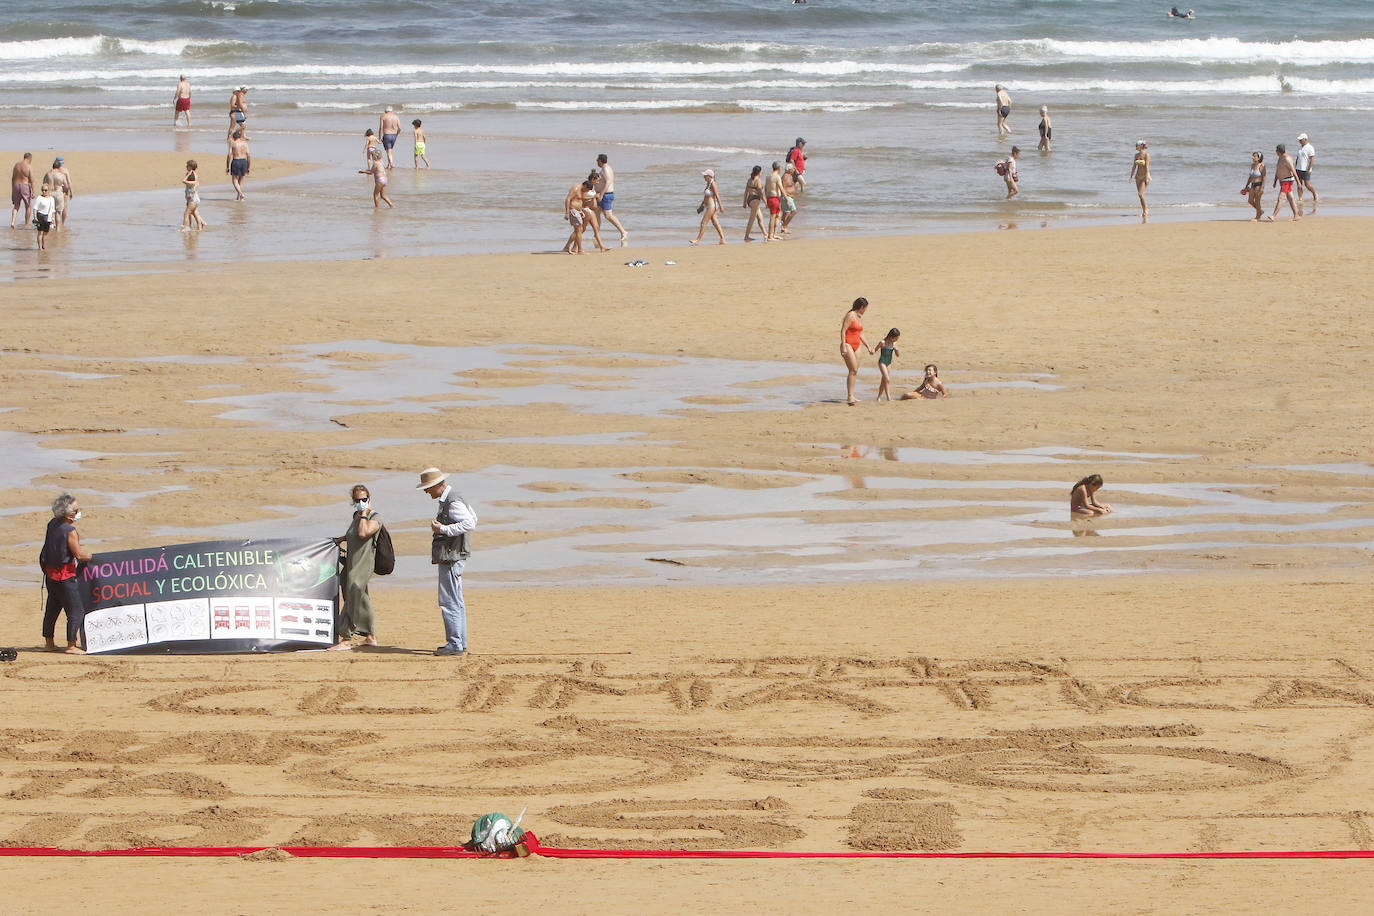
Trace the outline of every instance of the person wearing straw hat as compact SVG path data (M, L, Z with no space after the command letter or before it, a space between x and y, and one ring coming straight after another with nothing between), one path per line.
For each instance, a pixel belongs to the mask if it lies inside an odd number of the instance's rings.
M469 553L468 533L475 528L477 517L466 501L445 482L447 476L435 466L422 471L416 489L424 490L431 498L439 501L439 507L431 524L432 538L431 563L438 566L438 600L445 631L445 642L433 652L439 656L461 656L467 653L466 610L462 592L461 578Z

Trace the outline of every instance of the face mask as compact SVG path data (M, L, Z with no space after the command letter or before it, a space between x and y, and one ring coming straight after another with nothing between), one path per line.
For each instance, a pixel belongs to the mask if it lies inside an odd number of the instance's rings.
M370 504L368 500L355 500L352 505L356 511L366 511Z
M72 518L72 521L76 521L82 519L82 513L79 509Z

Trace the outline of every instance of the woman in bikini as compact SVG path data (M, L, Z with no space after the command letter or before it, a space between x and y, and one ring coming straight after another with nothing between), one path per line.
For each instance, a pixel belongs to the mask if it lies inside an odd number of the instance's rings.
M597 171L593 170L582 184L583 190L582 210L584 222L592 228L597 251L604 251L610 250L603 244L599 230L599 215L594 187L599 175ZM591 182L591 187L587 187L587 182Z
M752 170L750 177L747 182L744 199L744 206L750 210L750 215L747 223L744 238L745 242L753 240L751 235L752 229L756 224L767 241L767 232L761 217L760 212L764 199L763 184L761 176L762 166L756 165Z
M856 404L854 389L859 367L858 351L861 346L869 355L873 354L873 349L863 338L863 315L869 304L866 298L860 297L855 299L850 309L845 314L842 322L840 352L847 369L847 402L851 407Z
M1071 490L1071 516L1092 516L1109 514L1113 509L1108 505L1098 502L1095 497L1096 492L1103 486L1104 481L1100 474L1092 474L1078 481Z
M1262 199L1264 191L1266 168L1263 161L1263 154L1256 150L1252 155L1252 161L1246 185L1241 193L1247 196L1248 202L1255 210L1256 214L1251 221L1259 221L1263 218Z
M1151 179L1150 172L1150 158L1146 141L1140 140L1136 143L1135 155L1129 179L1135 182L1137 189L1142 211L1142 222L1148 222L1148 208L1145 193Z
M707 169L702 172L705 183L703 199L696 212L703 214L698 235L695 240L690 240L689 244L696 245L702 240L708 222L713 225L719 236L718 244L725 245L725 240L718 216L721 205L713 169Z

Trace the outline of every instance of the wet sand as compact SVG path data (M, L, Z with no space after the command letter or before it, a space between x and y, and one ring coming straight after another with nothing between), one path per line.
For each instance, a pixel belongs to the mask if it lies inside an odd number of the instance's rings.
M0 289L11 324L0 359L7 452L27 456L0 498L5 643L38 642L31 559L51 495L66 486L84 499L83 534L102 551L261 525L311 538L343 530L349 484L373 481L403 557L424 555L427 503L407 481L431 463L457 472L483 520L467 577L473 657L432 658L440 629L423 562L375 586L383 650L261 658L61 658L27 651L0 671L11 709L8 757L0 758L0 843L102 846L141 843L455 843L485 810L520 811L543 839L575 845L692 848L1027 850L1362 848L1374 846L1364 812L1374 660L1366 649L1371 506L1367 253L1374 223L1324 218L1278 226L1220 223L673 250L677 265L630 269L614 259L521 256L255 265L190 274L47 280ZM466 904L505 892L514 867L525 899L629 912L647 899L707 901L737 879L745 897L805 909L817 902L926 899L937 880L957 896L1045 910L1084 890L1125 901L1185 909L1295 898L1316 880L1335 895L1354 883L1352 864L938 863L923 866L536 862L431 865L211 862L189 865L211 894L192 910L312 884L292 905L337 906L340 885L375 890L368 904L444 907L460 871ZM898 387L935 361L953 394L945 401L844 406L838 323L854 295L869 297L868 340L901 327ZM25 886L102 875L130 901L189 866L179 862L0 862ZM1076 478L1102 471L1115 514L1078 529L1053 508ZM938 526L985 524L991 516L1018 529L1026 555L1000 559L965 533L923 544ZM471 348L417 372L413 393L383 371L421 346ZM563 541L581 562L539 568L539 544ZM942 578L931 556L953 556L971 571ZM776 505L804 477L819 494ZM276 413L235 417L231 396ZM878 373L866 360L859 389L871 399ZM710 526L759 532L734 544Z

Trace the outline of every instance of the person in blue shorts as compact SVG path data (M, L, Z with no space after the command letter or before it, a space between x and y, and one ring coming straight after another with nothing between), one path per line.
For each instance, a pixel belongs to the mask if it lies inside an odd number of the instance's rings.
M393 148L401 130L401 122L391 106L388 106L379 121L379 132L381 136L387 162L386 167L389 170L394 168Z
M615 227L620 233L620 243L623 248L626 244L628 234L612 210L614 203L614 170L609 166L607 154L598 154L597 160L598 176L595 183L595 187L597 208L601 217Z

